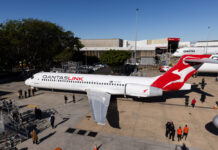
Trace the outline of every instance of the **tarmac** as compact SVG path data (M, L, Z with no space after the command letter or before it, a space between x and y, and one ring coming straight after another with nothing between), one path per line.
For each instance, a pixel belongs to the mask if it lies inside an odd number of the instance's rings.
M23 82L12 82L0 84L0 91L3 97L14 100L20 107L20 111L24 113L28 111L33 111L33 107L37 106L44 112L49 112L43 119L43 130L38 134L39 140L39 145L33 144L31 138L17 145L18 149L28 149L33 150L37 149L46 150L53 150L57 147L60 147L64 150L72 150L76 149L85 150L93 150L96 143L99 150L124 150L178 150L182 149L197 150L216 150L218 146L218 131L211 130L211 121L218 113L218 109L214 110L213 107L217 99L218 82L215 82L215 77L205 76L204 77L207 84L204 90L199 89L199 82L201 82L202 76L195 78L190 78L188 82L192 84L193 86L191 91L185 91L171 92L166 94L162 97L140 99L131 97L125 98L121 96L112 96L107 116L107 122L105 126L99 125L93 121L87 97L85 93L76 93L76 103L72 103L72 92L67 92L47 91L41 90L37 91L35 96L24 99L17 99L17 92L20 88L27 89ZM173 121L176 129L180 126L183 128L186 123L190 129L187 140L178 141L175 135L175 142L165 137L165 125L167 121ZM50 113L54 113L56 118L55 121L56 129L50 128L49 119ZM195 108L185 106L185 99L189 99L189 105L194 97L197 101ZM156 71L149 71L146 76L151 76L161 74ZM64 94L69 98L68 103L64 105ZM206 95L205 100L201 99L202 95Z

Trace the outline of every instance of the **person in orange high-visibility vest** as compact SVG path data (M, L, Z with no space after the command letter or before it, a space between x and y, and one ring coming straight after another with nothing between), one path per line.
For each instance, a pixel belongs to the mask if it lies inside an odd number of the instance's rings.
M189 130L188 126L186 124L183 130L183 138L185 135L185 140L186 140Z
M178 140L179 142L182 138L182 131L181 126L177 129L177 134Z

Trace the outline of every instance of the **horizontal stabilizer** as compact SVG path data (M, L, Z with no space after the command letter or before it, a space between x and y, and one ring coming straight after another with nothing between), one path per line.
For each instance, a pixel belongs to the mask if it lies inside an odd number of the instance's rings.
M181 88L180 90L190 90L191 88L191 84L185 83Z
M213 63L218 64L218 60L211 59L207 58L202 58L204 59L185 59L185 62L190 63Z

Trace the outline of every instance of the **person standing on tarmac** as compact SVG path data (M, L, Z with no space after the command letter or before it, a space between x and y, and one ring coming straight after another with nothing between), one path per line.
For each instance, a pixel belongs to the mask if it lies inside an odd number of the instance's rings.
M24 94L25 98L27 98L27 93L25 89Z
M174 140L175 134L175 127L173 127L170 133L170 140L172 137L172 141L176 141Z
M185 100L185 106L188 107L189 103L189 97L186 97Z
M188 126L186 124L183 130L183 139L185 135L185 140L186 140L189 130Z
M77 102L75 100L75 94L73 94L72 98L73 96L73 103Z
M168 121L165 126L166 126L166 130L165 135L167 138L170 132L170 125L171 125L169 121Z
M38 137L35 129L33 129L31 133L33 144L38 144Z
M64 95L65 104L67 104L68 99L66 95Z
M31 97L31 91L29 87L28 92L28 97Z
M38 119L38 108L36 106L34 110L35 118L36 119Z
M196 102L195 97L192 101L192 104L191 102L193 109L195 106Z
M170 132L169 139L173 138L172 139L173 142L174 140L175 134L175 130L174 123L172 121L170 124Z
M31 88L32 96L36 95L35 94L35 89L33 88Z
M182 138L182 131L181 126L177 129L177 134L178 140L179 142Z
M204 89L205 85L206 85L205 80L206 79L202 78L201 87L202 91Z
M19 99L21 99L21 95L22 91L20 88L18 91L18 95Z
M56 128L54 126L55 119L55 116L52 114L50 118L50 123L52 127L52 129Z

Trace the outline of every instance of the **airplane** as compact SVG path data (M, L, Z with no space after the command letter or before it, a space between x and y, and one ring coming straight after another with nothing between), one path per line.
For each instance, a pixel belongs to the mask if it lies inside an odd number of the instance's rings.
M218 54L218 47L183 47L185 48L180 48L175 51L172 56L176 57L180 57L184 55L186 55L193 54L191 55L198 54Z
M147 97L162 96L164 92L170 91L185 90L191 90L191 84L187 84L185 83L197 70L202 64L208 62L213 63L217 63L210 59L211 55L185 55L180 58L178 63L165 73L159 76L153 77L146 77L124 76L101 75L81 74L60 73L46 72L41 72L34 74L32 78L27 79L25 82L26 85L34 88L57 89L61 90L78 91L82 91L87 93L88 98L92 112L93 118L97 123L101 125L105 125L106 119L107 110L110 102L111 95L120 95L138 97Z
M218 64L210 63L206 63L202 64L198 70L198 72L205 73L218 73ZM161 72L165 72L172 68L173 67L166 65L162 65L164 66L160 66L159 69ZM218 55L211 55L210 59L214 60L218 62Z

